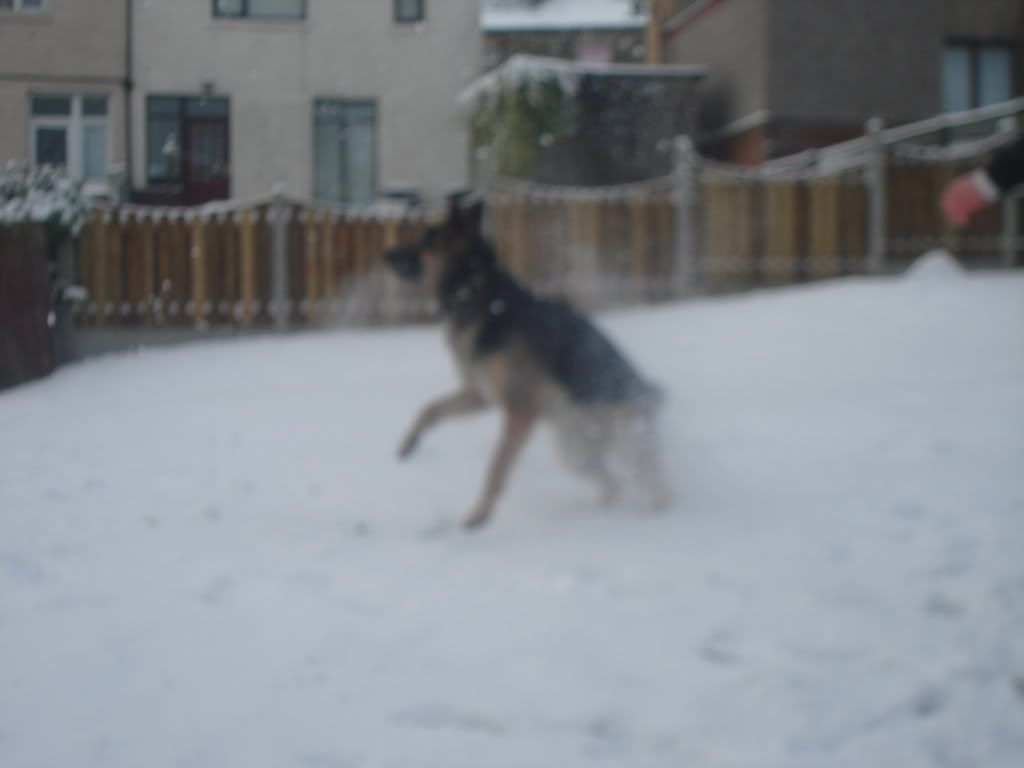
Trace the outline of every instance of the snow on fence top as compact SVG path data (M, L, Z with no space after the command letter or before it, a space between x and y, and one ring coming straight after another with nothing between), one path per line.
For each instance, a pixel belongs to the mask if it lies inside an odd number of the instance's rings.
M574 29L612 29L643 28L647 23L648 17L644 8L645 4L629 0L482 0L480 20L482 30L486 32Z
M918 154L933 160L966 158L993 148L1013 137L1019 129L1018 122L1024 114L1024 97L1019 97L1004 102L955 113L945 113L931 118L882 130L878 134L877 141L886 146L899 147L909 154L916 150L905 150L907 143L949 130L991 122L1007 122L994 135L980 139L960 141L953 145L923 150ZM809 150L767 161L762 167L776 169L818 163L839 167L856 165L874 149L876 139L868 134L818 150ZM759 121L768 121L770 113L756 113Z
M263 220L272 221L276 215L274 208L280 206L280 214L287 222L303 212L315 216L337 220L342 218L359 221L391 221L414 218L412 209L403 202L383 199L367 204L337 204L290 195L281 192L254 198L217 200L190 207L123 204L115 207L93 206L108 220L115 210L123 217L130 216L140 220L199 221L220 220L239 220L243 213L248 213L257 221Z

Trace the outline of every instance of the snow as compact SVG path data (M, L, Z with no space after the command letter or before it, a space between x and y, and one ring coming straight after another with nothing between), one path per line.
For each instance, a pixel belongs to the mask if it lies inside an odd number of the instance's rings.
M480 24L483 32L580 29L623 29L644 27L647 22L646 13L638 9L635 0L543 0L539 3L528 0L483 0L481 4Z
M965 275L966 271L954 255L943 249L936 249L926 253L914 261L906 273L908 279L919 280L941 280L958 279Z
M84 224L87 214L87 207L83 194L82 183L69 178L63 168L50 166L31 167L25 163L9 160L0 169L0 225L26 222L47 223L60 230L77 234Z
M670 394L662 435L677 497L668 514L595 507L592 490L561 470L547 434L531 442L490 527L468 535L453 525L469 508L498 428L494 414L439 427L407 464L393 459L400 435L423 400L452 388L454 378L437 329L339 331L199 344L93 359L0 397L0 766L55 767L615 766L729 768L1016 767L1024 746L1024 274L967 274L956 280L858 279L605 315L599 320Z
M549 83L558 85L563 97L571 98L576 96L580 78L585 72L580 68L567 61L545 57L517 54L511 58L501 66L479 78L462 90L457 98L461 105L477 106L481 98L498 96L505 88L526 87L528 96L537 101L541 92L541 87Z
M701 79L707 75L707 68L702 65L655 65L576 61L526 54L516 54L498 67L476 79L459 93L457 100L461 105L475 105L481 97L498 95L503 89L511 87L526 87L529 93L536 93L539 86L556 82L565 98L573 98L577 94L580 80L586 76L600 76Z

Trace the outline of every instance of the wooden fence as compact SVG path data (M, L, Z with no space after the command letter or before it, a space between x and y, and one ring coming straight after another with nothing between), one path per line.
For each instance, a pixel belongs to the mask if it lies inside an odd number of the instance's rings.
M969 151L917 146L881 147L881 154L830 165L819 162L796 168L742 169L683 156L674 175L647 183L600 189L555 188L507 182L490 186L491 229L505 266L539 291L565 293L586 308L663 300L686 295L900 269L927 250L946 246L971 266L1013 265L1020 262L1019 226L1010 206L995 206L958 234L942 219L937 202L943 186L956 174L979 165L1003 139L996 137ZM95 211L78 244L77 277L90 296L77 315L79 327L289 327L315 324L409 322L431 318L437 311L433 297L402 283L381 265L387 247L412 239L424 226L423 215L392 208L370 210L336 209L276 197L248 205L228 204L189 210L133 207Z
M586 307L663 300L699 291L716 291L790 283L864 271L866 223L865 186L860 173L768 179L753 171L724 166L705 167L691 203L684 202L671 179L610 190L555 190L519 185L499 189L494 198L496 239L509 267L535 287L566 293ZM692 264L681 263L678 239L693 238Z
M345 322L372 324L426 320L437 314L435 298L396 279L382 264L383 253L393 245L413 239L424 227L423 213L327 209L307 204L262 202L253 206L189 209L126 207L94 211L79 241L76 277L90 297L76 312L79 327L275 327ZM639 190L626 195L592 194L540 195L510 189L495 194L490 213L500 253L508 269L544 292L565 292L586 306L669 297L673 250L673 205L667 190Z
M414 235L422 225L419 217L385 212L325 210L286 202L268 202L222 210L216 208L180 209L129 207L94 211L78 243L77 278L91 297L77 312L80 327L238 326L249 327L313 324L340 316L360 286L379 292L380 277L374 271L385 249ZM403 307L402 319L416 319L429 313L429 300L416 292L387 284ZM382 301L362 302L369 310L357 319L371 323L385 314Z
M782 178L776 178L730 169L709 169L704 175L699 206L701 247L698 272L702 286L708 290L742 288L758 285L776 285L864 272L867 228L866 187L861 173L851 172L821 176L808 174Z
M50 320L50 262L48 258L46 237L42 225L22 224L13 226L0 225L0 389L48 374L56 365L55 345Z
M1006 242L1008 238L1019 239L1019 219L1013 220L1022 201L1014 200L987 207L973 217L968 227L959 230L946 221L936 203L946 185L957 175L973 170L989 158L991 151L966 154L951 154L941 149L909 145L892 147L887 168L887 242L886 263L893 269L902 269L928 249L942 247L955 254L968 267L1014 266L1020 262L1020 243Z
M519 184L498 185L490 196L494 238L507 268L526 282L544 292L566 294L581 305L591 307L666 299L674 295L676 216L670 180L660 180L653 183L606 189L552 189Z

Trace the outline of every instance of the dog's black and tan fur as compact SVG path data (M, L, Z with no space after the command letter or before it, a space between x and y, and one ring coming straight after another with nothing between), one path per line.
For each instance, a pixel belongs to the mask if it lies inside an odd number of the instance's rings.
M411 455L425 431L444 419L496 405L503 411L503 430L479 499L464 524L475 527L488 520L511 467L538 419L549 422L571 467L598 482L605 502L616 499L619 483L612 471L613 459L624 459L632 474L642 483L656 506L668 502L668 493L660 471L654 437L654 422L660 395L593 324L564 301L537 297L498 266L494 249L481 233L482 204L453 197L444 223L429 228L418 242L388 252L389 265L404 279L426 281L437 293L445 323L447 338L461 378L459 390L424 406L398 448L401 458Z

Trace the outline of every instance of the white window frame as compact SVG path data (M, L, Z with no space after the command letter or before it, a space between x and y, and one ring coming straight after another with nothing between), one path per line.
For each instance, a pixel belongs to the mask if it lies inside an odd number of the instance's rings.
M47 9L48 0L41 0L39 6L24 8L24 0L13 0L13 7L9 9L7 8L0 8L0 14L8 14L12 13L25 14L37 14L45 12Z
M90 181L84 178L85 156L85 131L87 127L99 126L104 127L106 140L104 174L98 179L90 179L105 181L110 172L112 143L110 115L111 101L109 94L97 93L46 93L34 92L29 94L29 159L32 166L36 166L37 148L37 130L41 128L64 128L67 133L67 174L73 178ZM71 114L66 116L36 116L32 114L32 101L34 97L69 98L71 102ZM84 114L84 101L88 98L102 98L106 103L106 114L102 116L88 116Z
M943 56L948 52L958 49L966 54L967 70L967 110L986 105L982 103L982 80L981 59L984 52L991 51L1002 51L1008 53L1009 63L1009 94L1012 99L1016 89L1014 66L1017 48L1016 43L1011 40L981 40L965 38L952 38L944 41ZM946 100L945 83L943 79L942 86L943 110Z

